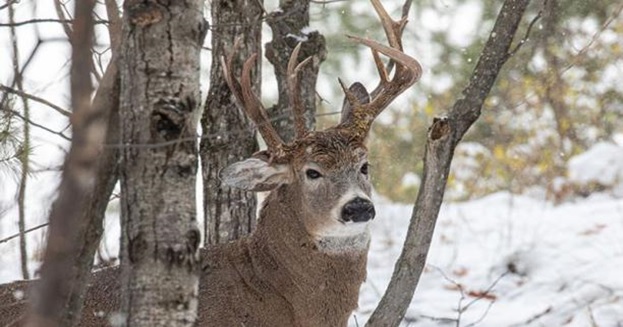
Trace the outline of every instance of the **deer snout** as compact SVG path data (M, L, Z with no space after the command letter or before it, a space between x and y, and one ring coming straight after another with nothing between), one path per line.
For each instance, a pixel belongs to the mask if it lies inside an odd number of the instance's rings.
M341 214L341 219L345 222L365 222L371 220L375 217L375 210L374 206L372 202L366 199L358 197L348 202L343 206Z

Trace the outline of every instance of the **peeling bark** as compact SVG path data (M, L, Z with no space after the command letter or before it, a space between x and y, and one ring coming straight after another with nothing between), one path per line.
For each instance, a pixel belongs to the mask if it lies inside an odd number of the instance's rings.
M124 3L123 33L120 62L121 88L121 160L120 171L122 223L122 283L123 287L122 308L128 326L192 326L196 318L198 278L198 252L200 235L196 222L195 193L197 166L196 120L200 101L199 78L199 55L206 27L202 14L202 0L167 2L129 0Z
M402 252L396 264L389 286L379 304L365 326L398 326L403 318L410 303L423 270L432 239L439 210L442 202L451 162L455 148L470 127L480 116L482 106L498 75L501 68L510 56L509 50L517 29L529 0L506 0L503 5L487 42L467 86L462 93L463 97L455 102L447 118L436 118L429 130L425 149L422 185L419 190Z

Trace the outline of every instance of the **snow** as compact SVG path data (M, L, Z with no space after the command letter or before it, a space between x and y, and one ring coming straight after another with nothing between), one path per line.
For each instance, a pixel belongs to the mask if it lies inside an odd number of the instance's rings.
M556 206L543 200L501 192L470 202L444 204L440 213L434 238L428 261L405 320L418 326L456 326L456 319L460 319L459 327L476 323L480 326L589 326L592 320L599 326L616 326L623 323L623 279L619 278L623 263L623 200L604 195L596 195L580 201ZM376 306L390 278L394 263L399 254L411 214L412 206L386 203L380 206L379 213L372 226L373 236L369 258L368 279L361 289L360 308L355 314L361 326ZM459 316L458 307L466 308ZM487 295L478 299L489 288ZM352 318L351 325L357 326Z
M623 323L623 280L619 277L623 264L623 201L608 194L594 194L590 197L556 206L544 200L502 192L468 202L444 204L441 209L427 266L402 326L456 326L459 306L466 308L460 315L460 326L466 326L479 321L478 326L590 326L593 320L597 326L616 326ZM377 196L377 218L373 221L367 280L361 288L360 306L351 320L351 326L363 325L377 304L390 278L394 263L400 252L411 214L412 205L395 204ZM20 278L17 255L4 255L17 247L16 241L0 244L0 283ZM108 234L108 243L119 235L117 231ZM485 297L477 298L489 290Z
M570 159L568 166L568 172L570 181L582 185L593 183L597 183L604 186L613 187L620 183L623 183L623 147L617 145L612 143L600 142L592 147L587 151Z
M588 151L571 159L568 169L568 181L578 184L599 183L612 189L557 205L537 196L531 197L500 192L469 202L448 202L442 206L426 267L405 318L404 326L540 326L623 326L623 280L620 276L623 264L623 198L623 164L623 134L616 134L613 140L619 144L599 143ZM360 307L351 318L351 326L363 325L376 306L389 281L395 261L400 253L411 214L412 205L394 204L377 196L377 216L371 229L373 234L368 266L368 278L361 288ZM71 49L63 42L46 42L45 60L35 60L25 81L27 90L63 107L68 107L67 62ZM443 15L428 9L419 14L420 30L449 31L448 38L455 46L461 46L485 29L477 27L482 8L470 2ZM27 214L28 228L42 223L54 198L60 173L52 169L31 177L27 198L30 204ZM68 143L33 128L33 142L36 149L32 159L40 170L60 166ZM454 170L469 177L479 173L478 156L490 156L489 151L477 144L464 142L457 151ZM18 238L0 244L0 283L20 279ZM405 47L418 55L425 67L434 67L439 61L441 48L424 38ZM64 129L68 121L49 109L33 105L32 119L56 130ZM119 228L117 215L113 213L107 219L104 246L113 256L118 250ZM36 271L44 238L43 229L29 234L30 272ZM0 240L16 233L17 207L13 204L0 218ZM603 80L595 90L621 90L619 64L605 68ZM452 85L452 77L428 73L422 81L440 92ZM19 39L21 49L20 62L24 63L36 41L34 35L24 32ZM0 175L0 201L8 204L16 186ZM350 78L376 79L373 67L361 62ZM510 127L533 120L531 115L508 111ZM58 24L45 25L45 38L64 38L64 33ZM24 2L18 10L18 21L32 18L31 2ZM54 13L51 2L37 2L37 12ZM617 43L616 33L605 30L601 37L604 42ZM314 29L307 27L291 37L303 41ZM542 71L543 57L535 57L529 67ZM540 118L543 134L552 122L552 117L546 116ZM406 174L404 184L417 184L418 176ZM10 46L2 47L2 57L10 59ZM334 72L324 72L321 77L334 82ZM369 4L362 2L355 10L369 11ZM9 44L8 33L0 34L2 44ZM2 70L10 72L10 61L4 60ZM265 65L265 76L271 76L271 65ZM549 142L546 134L540 136L541 142ZM582 39L579 48L584 47L589 40ZM265 95L276 97L266 87ZM32 27L25 26L19 31L31 31ZM587 26L587 31L594 31L596 26ZM319 82L319 88L331 84ZM450 6L443 1L436 6ZM350 60L344 66L354 66ZM465 156L461 166L458 159ZM491 183L486 176L481 180Z

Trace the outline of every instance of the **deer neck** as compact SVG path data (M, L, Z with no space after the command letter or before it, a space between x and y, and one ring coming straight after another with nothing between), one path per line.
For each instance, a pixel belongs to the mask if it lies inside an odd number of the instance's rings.
M296 308L308 308L306 312L295 313L301 320L308 319L315 320L314 315L338 316L343 312L346 318L356 308L359 289L366 276L366 266L369 238L368 234L357 236L355 240L316 240L305 230L302 218L300 196L290 192L284 186L270 193L261 210L257 229L248 243L251 256L254 260L253 268L263 281L269 284ZM341 249L337 251L332 246L343 241L344 243L335 246ZM344 246L354 242L358 244L349 248ZM366 246L361 246L362 241Z

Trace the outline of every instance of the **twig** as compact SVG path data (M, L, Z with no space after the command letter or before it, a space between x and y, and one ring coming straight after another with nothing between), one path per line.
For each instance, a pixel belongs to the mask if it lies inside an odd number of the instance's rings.
M17 198L18 208L18 227L20 234L20 240L19 245L21 270L23 279L30 279L30 274L28 270L28 259L27 240L24 233L25 227L26 195L30 162L30 127L28 123L30 112L29 104L27 98L21 97L23 105L24 119L25 121L22 128L23 134L22 146L23 150L19 156L21 164L21 171ZM22 75L19 70L19 49L17 43L18 38L15 27L11 25L10 29L13 58L12 57L15 83L18 90L23 92ZM9 22L13 24L15 14L13 6L9 6Z
M438 267L433 265L428 265L433 268L447 281L454 285L459 290L460 294L460 296L457 307L457 318L452 319L453 322L455 322L455 327L459 327L460 325L462 314L465 310L462 307L462 303L465 298L466 298L463 286L459 283L452 279L448 276L445 273L442 269Z
M64 116L69 117L71 116L71 112L42 98L38 97L22 91L0 84L0 90L9 93L17 95L43 104L53 109Z
M0 10L4 9L8 7L14 3L16 3L20 1L18 0L6 0L8 1L4 4L0 6Z
M594 34L591 39L574 57L569 65L562 70L561 75L576 65L579 60L597 40L601 35L609 26L621 13L623 10L623 4L618 7L608 19L601 27L599 31Z
M39 48L43 42L39 37L36 44L33 48L23 66L19 71L19 75L24 74L24 73L26 69L34 59L35 55L39 49ZM5 92L0 100L0 105L4 105L7 101L9 92ZM12 81L10 85L11 85L11 87L15 86L15 80L16 76L14 76Z
M115 0L105 0L106 10L109 22L108 27L110 42L113 55L117 53L117 52L121 37L121 21L119 9Z
M43 18L38 19L32 19L23 21L8 23L0 23L0 27L18 27L31 24L48 23L72 24L75 21L68 19L63 19ZM94 23L99 24L107 24L110 22L106 20L99 20Z
M420 317L428 319L432 321L439 322L446 324L451 323L456 323L458 319L454 318L442 317L438 317L426 315L419 315Z
M232 136L248 131L249 129L240 128L242 129L231 129L224 133L213 133L200 136L181 138L169 141L149 144L142 143L122 144L113 144L107 143L102 145L105 148L112 148L116 149L131 148L135 148L152 149L174 145L185 142L193 142L205 139L218 139L225 135ZM269 119L269 122L275 122L290 118L291 116L286 109L285 114L277 115ZM313 117L321 117L342 114L338 111L316 114Z
M511 57L515 54L528 39L531 32L532 28L534 25L542 16L543 11L542 10L538 12L538 13L530 23L528 27L524 36L510 52L509 50L508 56Z
M528 325L537 320L553 311L553 306L548 306L547 308L539 313L538 313L527 320L523 323L522 322L521 326L525 326Z
M580 62L582 57L599 38L601 35L620 14L623 10L623 4L617 8L604 24L603 23L599 31L595 32L592 36L591 40L584 46L568 61L570 63L564 68L563 68L560 74L562 76L568 71L575 66ZM524 99L515 103L515 104L511 106L511 109L515 109L521 106L526 104L531 99L538 95L534 92L524 97ZM545 82L551 82L550 80Z
M61 132L55 131L43 125L34 122L26 117L22 115L18 112L14 110L7 108L0 108L0 110L11 113L12 114L21 119L25 122L33 126L41 129L50 133L58 136L68 141L71 141L71 138L67 136Z
M18 232L18 233L11 235L5 238L0 240L0 244L7 242L13 239L18 237L22 234L30 233L31 232L42 228L47 226L50 223L44 223L37 226L27 229L24 230L23 233Z
M342 2L348 1L346 0L310 0L310 3L319 4L323 5L326 4Z
M465 326L466 327L472 327L478 324L484 320L484 319L488 314L488 313L495 302L495 300L491 300L493 301L490 301L487 307L480 317L475 321Z
M500 280L510 273L510 271L506 271L500 275L486 290L477 297L471 301L466 305L463 308L463 310L467 310L469 307L485 297L490 294L490 293Z

